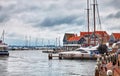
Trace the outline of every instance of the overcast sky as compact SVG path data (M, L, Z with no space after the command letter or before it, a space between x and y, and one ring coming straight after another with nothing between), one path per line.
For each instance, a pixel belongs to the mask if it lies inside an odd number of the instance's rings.
M4 28L5 32L5 42L6 42L10 45L25 45L25 41L31 39L31 43L34 44L37 38L38 43L36 44L41 44L42 40L42 38L45 45L48 43L48 39L50 43L51 44L55 44L55 40L60 37L61 43L62 45L62 41L64 33L68 32L73 33L78 33L78 35L80 31L86 31L87 29L86 10L86 0L0 0L0 35L1 35ZM102 29L100 30L105 30L110 34L113 32L119 32L120 34L120 0L98 0L99 11L102 25ZM91 7L90 20L90 29L92 32L93 28L92 7L92 1L94 0L90 0L91 4L90 9ZM97 24L97 29L99 30L100 27L99 26L98 20L96 20Z

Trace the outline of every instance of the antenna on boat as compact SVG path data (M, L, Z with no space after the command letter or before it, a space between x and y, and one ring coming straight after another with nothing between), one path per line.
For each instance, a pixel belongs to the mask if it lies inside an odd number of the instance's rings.
M60 35L59 37L59 48L60 46Z

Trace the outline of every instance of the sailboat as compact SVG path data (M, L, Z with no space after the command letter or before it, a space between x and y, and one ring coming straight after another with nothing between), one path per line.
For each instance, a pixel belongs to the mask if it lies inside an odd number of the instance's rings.
M9 46L5 43L4 42L4 29L0 40L0 56L9 56L8 47Z
M94 31L92 35L94 39L94 46L91 47L90 44L90 37L89 24L89 0L87 0L87 8L88 22L88 47L81 47L75 50L71 51L64 52L60 52L59 55L60 55L65 59L72 59L70 58L75 59L98 59L96 58L100 56L100 55L97 49L99 45L99 44L96 43L96 36L95 38L96 34L96 28L95 15L95 10L96 6L95 8L96 4L95 0L93 0L94 4L93 5L93 11L94 25Z

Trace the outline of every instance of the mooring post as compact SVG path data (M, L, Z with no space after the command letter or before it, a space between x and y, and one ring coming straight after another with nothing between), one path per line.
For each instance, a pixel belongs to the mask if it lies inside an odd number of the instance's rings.
M62 54L59 54L59 58L61 61L62 57Z
M97 65L95 68L95 76L99 76L99 72L98 67Z
M48 55L49 60L53 59L52 58L52 54L50 52Z

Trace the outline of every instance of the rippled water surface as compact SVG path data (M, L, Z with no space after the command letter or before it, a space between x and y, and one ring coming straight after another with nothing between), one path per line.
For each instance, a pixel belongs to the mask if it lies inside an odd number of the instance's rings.
M96 62L95 61L79 60L60 60L56 59L52 60L48 60L48 55L45 53L40 52L42 51L10 51L10 56L8 57L0 57L0 76L94 76L94 70Z

